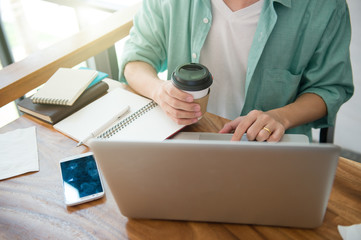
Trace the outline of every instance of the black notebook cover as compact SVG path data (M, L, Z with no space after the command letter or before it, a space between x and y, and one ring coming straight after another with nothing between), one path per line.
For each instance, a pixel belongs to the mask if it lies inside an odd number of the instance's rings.
M75 112L79 110L88 104L92 102L104 94L105 94L109 87L107 83L100 81L100 82L91 87L83 92L81 96L76 100L72 106L55 105L47 104L36 104L32 102L31 97L26 98L19 102L18 105L19 110L23 112L43 120L52 124L54 124L65 118Z

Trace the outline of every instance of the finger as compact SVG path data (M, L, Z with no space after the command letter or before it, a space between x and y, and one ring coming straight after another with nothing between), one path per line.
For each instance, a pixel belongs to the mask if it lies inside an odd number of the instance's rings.
M261 141L265 141L272 134L272 130L276 128L274 120L268 115L262 112L257 112L254 117L256 118L252 125L248 128L247 133L247 138L252 141L254 140ZM266 125L267 130L263 129Z
M166 97L165 95L164 101L171 107L178 110L181 110L193 112L200 112L201 108L199 104L197 103L191 103L185 102L171 96L167 95Z
M225 124L221 130L220 129L219 133L232 133L235 129L235 128L232 123L233 122L228 122L230 123Z
M234 141L239 141L241 140L243 135L247 132L247 136L248 140L254 140L248 138L248 130L251 125L255 122L256 118L253 114L249 115L248 115L242 118L242 121L240 121L233 135L231 140Z
M231 139L231 141L239 141L243 138L242 137L246 132L246 130L243 130L243 128L237 128L233 135ZM241 129L242 130L239 130L237 129Z
M239 123L240 122L242 121L242 117L239 117L235 119L230 122L226 123L223 127L219 132L220 133L233 133L237 127Z
M186 118L184 119L191 118L198 118L202 116L202 115L201 111L187 111L179 109L174 108L170 106L166 107L165 108L165 112L166 110L167 114L173 118L179 119Z
M177 88L169 81L165 86L165 89L168 94L168 95L181 101L190 103L194 101L194 99L192 95L181 90Z
M270 131L270 127L272 129L270 126L266 126L261 129L256 137L256 140L259 141L264 141L268 140L273 133L271 129Z
M282 138L285 132L282 128L278 128L276 129L275 129L271 136L267 139L267 142L279 142Z
M198 122L199 118L173 118L173 117L168 115L173 121L180 125L190 125L195 123Z
M192 95L188 93L186 93L173 86L174 85L170 83L172 82L167 82L164 86L164 92L167 93L163 97L163 101L167 103L171 108L187 111L201 112L201 108L198 103L194 103L193 100L194 100Z
M174 121L179 125L190 125L195 123L199 121L198 118L194 118L196 119L175 119Z

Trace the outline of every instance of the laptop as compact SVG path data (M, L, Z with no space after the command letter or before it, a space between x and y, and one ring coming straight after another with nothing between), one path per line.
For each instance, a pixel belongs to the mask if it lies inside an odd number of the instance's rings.
M244 141L238 142L219 140L208 140L186 139L183 135L182 139L178 139L154 142L150 141L114 141L97 139L90 141L90 147L121 212L125 217L140 219L153 219L199 221L307 228L314 228L320 226L323 221L337 166L340 148L331 144L306 143L301 141L273 143Z
M210 140L215 141L230 141L233 135L234 134L226 134L228 133L223 134L206 132L180 132L178 133L172 137L172 140ZM284 134L284 135L279 142L284 143L309 143L309 139L306 135L302 134ZM241 139L241 141L248 141L246 134L244 134Z

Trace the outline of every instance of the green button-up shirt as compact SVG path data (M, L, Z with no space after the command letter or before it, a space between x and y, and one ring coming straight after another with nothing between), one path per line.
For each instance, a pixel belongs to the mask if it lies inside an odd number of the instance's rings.
M262 11L249 55L246 82L246 96L241 115L245 115L253 109L265 111L284 106L295 101L297 97L304 93L314 93L322 97L326 104L328 113L326 117L311 123L287 130L286 133L302 133L311 136L311 127L316 128L332 126L335 122L336 114L342 104L348 100L353 94L352 74L349 53L351 30L348 8L345 0L265 0ZM149 63L159 72L168 70L168 79L178 65L190 62L199 62L200 53L212 23L211 5L210 0L144 0L142 8L135 17L129 40L125 43L121 64L120 80L125 81L123 71L125 64L131 61L143 61Z

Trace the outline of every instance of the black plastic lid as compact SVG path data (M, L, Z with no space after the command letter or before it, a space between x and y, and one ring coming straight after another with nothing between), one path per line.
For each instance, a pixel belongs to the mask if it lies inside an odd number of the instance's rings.
M190 63L178 66L172 74L172 81L174 85L178 88L182 90L189 91L199 91L207 88L211 86L213 82L212 76L209 71L204 65L196 63Z

